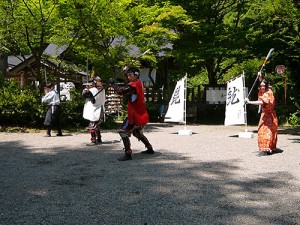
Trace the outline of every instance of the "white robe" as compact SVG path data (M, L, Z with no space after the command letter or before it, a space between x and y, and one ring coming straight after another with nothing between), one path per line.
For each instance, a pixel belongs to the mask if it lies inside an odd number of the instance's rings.
M105 101L105 90L103 90L95 97L95 101L94 105L89 99L86 99L83 112L83 118L84 118L90 121L98 121L100 118L101 110L103 110L105 111L104 107ZM95 87L93 87L89 89L91 93L95 96L98 92L99 90Z

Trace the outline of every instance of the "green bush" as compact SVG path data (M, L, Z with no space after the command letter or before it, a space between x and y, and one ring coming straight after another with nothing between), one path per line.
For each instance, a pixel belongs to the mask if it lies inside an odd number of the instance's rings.
M27 87L22 90L21 91L18 83L10 82L5 82L2 89L0 89L0 125L6 127L19 127L19 129L28 128L44 129L45 128L43 124L48 105L41 103L42 95L38 89L34 89ZM61 121L62 129L77 130L87 126L89 122L82 117L85 99L81 95L81 91L73 89L71 92L71 100L66 101L61 103L61 111L62 109ZM107 117L102 129L109 129L118 127L113 116ZM3 130L10 129L8 128Z
M159 119L160 114L159 113L159 104L155 102L147 102L146 105L149 116L149 121L152 122L157 122Z
M294 105L296 109L295 112L291 113L290 114L289 118L288 119L289 124L293 125L294 126L300 126L300 107L298 102L294 99L291 99L294 101Z
M43 115L44 117L45 110L41 102L41 97L38 89L33 90L27 87L22 90L20 89L19 84L12 82L8 83L5 83L3 88L0 91L0 120L2 125L17 126L35 127L39 125L43 120Z
M294 126L300 126L300 111L296 111L295 113L292 113L288 120L290 122L288 123Z
M76 90L77 89L72 89L70 92L71 98L72 99L61 103L62 116L61 117L61 123L63 128L67 128L69 129L74 128L76 129L81 127L86 126L87 122L82 116L83 115L83 111L85 99L82 97L81 92Z

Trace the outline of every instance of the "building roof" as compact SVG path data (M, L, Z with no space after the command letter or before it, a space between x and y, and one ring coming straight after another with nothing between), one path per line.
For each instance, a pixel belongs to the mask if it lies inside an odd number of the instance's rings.
M51 57L56 56L56 57L58 56L62 53L67 49L67 45L63 46L59 46L55 44L51 43L50 43L44 51L43 54L50 56L53 56Z
M45 50L44 49L43 55L47 57L43 57L41 63L45 68L49 68L50 70L54 70L59 69L58 71L60 75L60 77L68 80L73 81L82 82L82 77L86 77L86 72L82 71L75 72L67 71L62 68L58 68L59 63L54 59L56 58L66 50L67 46L62 46L60 47L54 44L49 44ZM16 77L21 75L19 74L24 74L24 70L26 70L26 68L30 67L34 68L36 64L36 60L34 56L32 55L18 56L14 56L10 55L12 56L8 56L8 63L7 76L10 77ZM27 71L28 76L33 76L30 71Z

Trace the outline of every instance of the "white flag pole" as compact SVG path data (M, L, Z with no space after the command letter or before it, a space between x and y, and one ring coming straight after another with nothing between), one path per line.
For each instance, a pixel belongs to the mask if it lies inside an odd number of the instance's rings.
M240 132L238 136L240 137L238 138L253 138L254 136L253 132L248 132L247 125L247 112L246 105L248 104L244 104L244 111L245 127L245 132ZM245 80L244 71L243 72L243 86L244 96L247 96L245 84Z
M184 86L184 128L183 130L179 130L178 133L180 135L192 135L192 131L187 129L186 128L186 109L187 93L187 72L185 76L183 79L185 79Z
M187 72L184 78L185 79L184 86L184 118L185 130L186 128L186 106L187 92Z
M244 115L245 121L245 132L247 132L248 131L247 126L247 113L246 104L244 104L244 113L245 117ZM244 96L247 96L245 84L245 80L244 71L243 72L243 86Z

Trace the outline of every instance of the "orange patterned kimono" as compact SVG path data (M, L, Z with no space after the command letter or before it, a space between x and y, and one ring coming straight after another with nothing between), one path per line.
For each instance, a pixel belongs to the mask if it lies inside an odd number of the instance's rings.
M262 111L258 127L258 143L259 151L264 152L270 152L275 150L276 149L277 139L278 121L277 116L275 110L276 103L275 98L272 91L270 90L269 90L264 93L259 94L258 99L262 101L264 105L261 105Z

